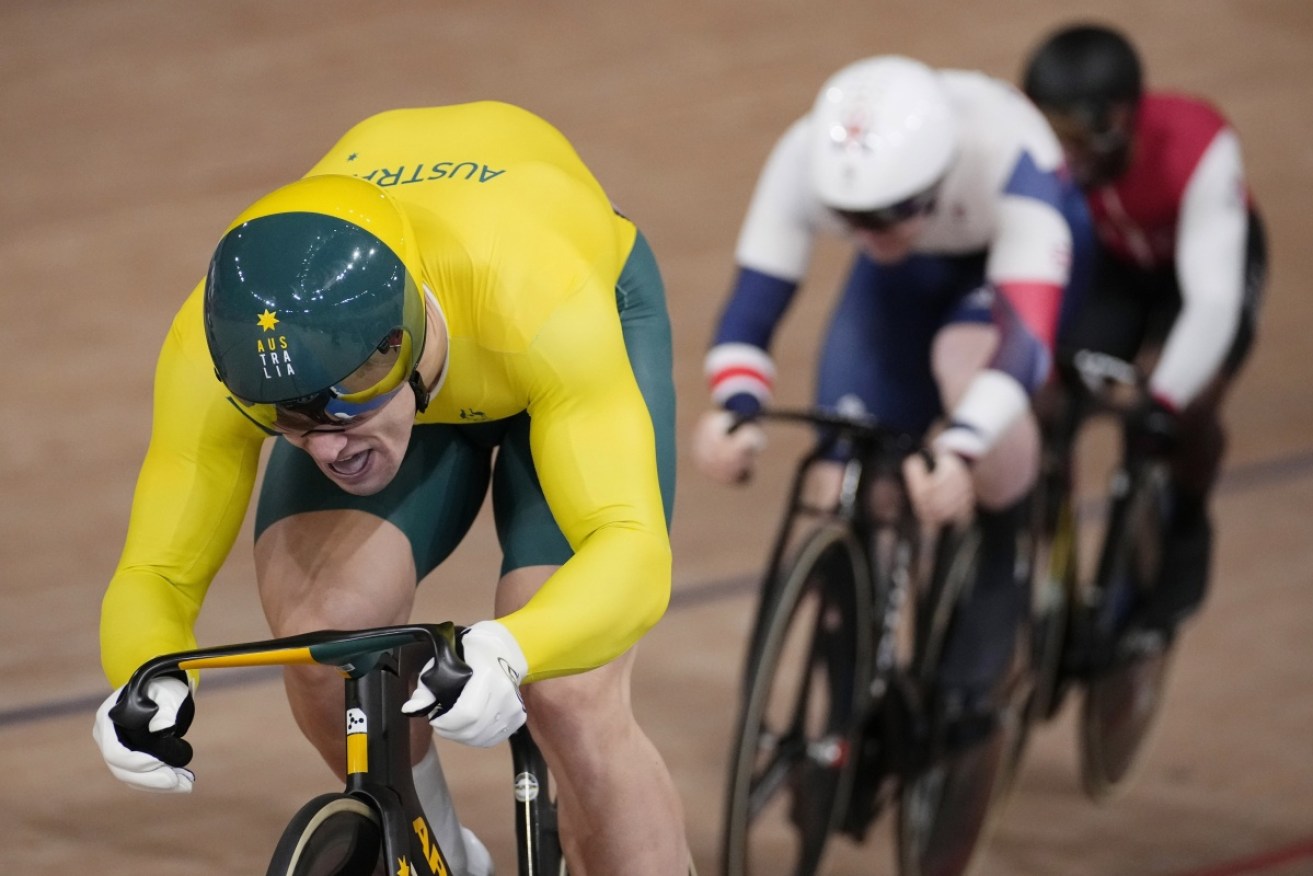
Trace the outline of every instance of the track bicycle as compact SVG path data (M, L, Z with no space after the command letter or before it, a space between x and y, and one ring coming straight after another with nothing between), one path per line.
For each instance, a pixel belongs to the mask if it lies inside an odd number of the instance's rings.
M902 876L961 873L982 836L1003 751L1002 734L958 756L947 756L933 706L939 662L959 601L974 579L980 545L979 531L972 525L928 534L913 512L901 478L903 460L923 450L920 438L885 428L868 417L813 410L760 411L759 419L791 421L819 427L848 445L837 503L815 504L804 495L808 473L828 456L824 442L800 461L768 563L749 640L729 772L722 835L721 864L726 876L757 874L816 874L831 836L844 835L861 843L885 804L897 805L897 858Z
M1172 496L1167 462L1133 439L1138 426L1120 399L1142 397L1145 380L1136 365L1100 352L1079 349L1059 361L1060 390L1053 415L1046 417L1042 469L1035 502L1031 637L1033 645L1033 696L1029 717L1032 724L1053 719L1070 689L1083 688L1079 727L1080 774L1083 790L1093 800L1103 800L1125 784L1133 771L1159 712L1172 653L1171 642L1159 640L1146 649L1136 627L1137 614L1163 573L1163 536L1170 517ZM1096 565L1091 576L1082 573L1081 532L1091 516L1078 503L1075 447L1082 425L1097 416L1112 417L1122 425L1122 449L1109 477Z
M145 696L151 679L180 671L273 665L320 664L337 667L345 681L346 788L314 797L294 814L272 854L267 876L448 876L452 871L416 795L411 774L409 719L400 710L410 693L402 670L403 654L409 648L435 658L435 667L426 680L440 702L454 703L471 672L460 657L459 629L451 623L381 626L357 631L326 631L164 655L144 663L131 678L110 715L126 731L144 730L158 707ZM518 862L520 876L560 876L564 872L546 763L525 726L511 736ZM167 757L172 766L185 766L191 757L190 745L180 743Z

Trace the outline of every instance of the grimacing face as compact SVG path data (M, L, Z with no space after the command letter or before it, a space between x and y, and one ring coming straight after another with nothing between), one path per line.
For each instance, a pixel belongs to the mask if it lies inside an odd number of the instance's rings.
M399 470L409 444L416 413L415 394L404 388L378 409L343 426L326 425L307 420L303 424L280 418L277 429L289 443L307 453L325 475L347 493L364 496L376 494L390 484Z

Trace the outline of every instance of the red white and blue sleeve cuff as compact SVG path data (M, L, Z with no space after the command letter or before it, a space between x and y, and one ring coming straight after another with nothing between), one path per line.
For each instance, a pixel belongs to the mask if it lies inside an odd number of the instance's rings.
M740 343L727 343L714 346L709 350L704 363L704 373L707 379L713 404L723 407L731 407L730 400L740 396L745 396L755 401L757 407L763 406L771 401L776 372L774 364L768 353L756 346Z

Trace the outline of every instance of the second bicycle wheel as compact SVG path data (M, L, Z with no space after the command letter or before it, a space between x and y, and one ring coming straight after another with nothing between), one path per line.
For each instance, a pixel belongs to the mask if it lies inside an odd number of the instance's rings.
M1160 709L1171 653L1167 648L1141 653L1126 653L1120 638L1127 619L1162 575L1162 547L1168 490L1165 470L1151 467L1136 480L1137 486L1116 504L1110 518L1109 533L1096 584L1101 599L1103 636L1111 642L1109 663L1088 680L1081 716L1080 740L1082 785L1089 798L1101 801L1126 784L1138 763Z
M864 556L845 528L823 526L804 542L783 574L773 603L763 615L758 660L747 668L748 681L731 759L722 848L723 872L728 876L769 873L808 876L817 872L827 840L836 827L852 788L869 691L872 662L873 601Z
M372 808L360 799L341 793L329 793L312 799L298 811L285 830L276 848L266 876L387 876L382 858L383 842L377 815Z
M1012 746L1011 736L1020 726L1005 726L967 749L950 754L940 752L937 742L931 742L931 762L904 781L899 800L896 840L899 876L959 876L968 869L985 835L992 805L999 796L998 782L1004 771L1007 750ZM945 535L937 546L931 585L918 604L916 655L913 670L921 691L933 691L949 633L963 597L977 575L980 553L980 533L974 528Z

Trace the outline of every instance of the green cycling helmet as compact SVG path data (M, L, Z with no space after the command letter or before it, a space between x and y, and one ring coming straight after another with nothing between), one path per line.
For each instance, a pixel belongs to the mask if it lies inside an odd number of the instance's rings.
M235 398L247 404L273 404L320 423L345 423L382 405L412 377L425 337L425 304L414 239L408 220L390 197L370 183L353 177L329 175L305 178L268 194L242 213L223 236L210 263L204 294L205 333L217 375Z

